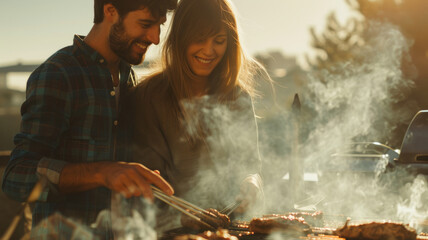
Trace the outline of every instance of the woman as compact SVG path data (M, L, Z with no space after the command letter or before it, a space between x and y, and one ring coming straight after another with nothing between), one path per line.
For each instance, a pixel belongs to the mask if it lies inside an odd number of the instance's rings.
M173 18L171 28L163 49L162 69L141 82L135 90L136 131L134 141L134 159L155 170L159 170L161 175L175 188L176 195L204 208L215 208L220 210L237 199L241 204L235 212L246 213L253 208L257 200L263 197L259 173L261 166L257 143L257 129L252 102L252 98L254 94L253 83L250 72L258 64L245 56L239 40L236 19L228 0L181 0Z

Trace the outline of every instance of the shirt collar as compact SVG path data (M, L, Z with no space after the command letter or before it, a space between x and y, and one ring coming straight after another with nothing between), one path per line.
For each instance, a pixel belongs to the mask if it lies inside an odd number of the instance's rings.
M87 44L84 41L85 36L79 35L75 35L74 37L73 44L74 42L74 47L84 52L89 58L95 62L99 63L106 66L107 65L107 61L106 60L102 55L92 48ZM122 60L121 59L119 65L121 70L130 69L131 65Z
M103 65L106 64L106 61L104 57L99 53L92 48L83 41L85 40L83 40L85 37L86 36L76 35L74 37L73 43L75 50L78 49L84 53L86 55L92 60L95 62L103 64Z

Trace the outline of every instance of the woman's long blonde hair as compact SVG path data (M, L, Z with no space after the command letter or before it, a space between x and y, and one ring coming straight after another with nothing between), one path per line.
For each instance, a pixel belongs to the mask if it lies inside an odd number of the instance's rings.
M244 54L239 38L238 29L236 18L231 5L227 0L181 0L174 14L170 31L163 48L162 60L164 73L173 91L177 101L192 97L192 93L189 79L195 78L186 59L186 51L190 44L196 41L205 39L218 33L222 27L227 31L227 48L222 60L218 64L209 77L207 93L211 95L216 95L222 99L231 97L237 86L241 87L245 91L254 95L254 85L251 77L243 75L249 71L249 63L250 59Z
M241 90L252 96L256 95L254 80L252 76L255 72L261 70L266 73L263 67L253 59L249 57L245 54L239 39L237 20L231 4L226 0L180 0L177 8L173 16L172 21L167 38L163 45L161 62L162 70L156 73L151 77L161 77L167 79L169 86L170 97L174 100L173 107L179 119L186 121L188 117L185 111L181 105L181 101L185 99L191 99L194 95L190 80L196 77L191 70L189 64L186 59L186 51L190 44L199 40L203 40L216 34L223 28L227 31L227 49L222 59L210 75L208 81L208 88L206 92L221 101L225 101L235 99Z

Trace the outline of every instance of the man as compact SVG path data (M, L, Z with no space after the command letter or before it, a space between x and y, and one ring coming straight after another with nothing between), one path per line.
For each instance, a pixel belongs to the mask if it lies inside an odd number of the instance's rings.
M37 226L43 220L55 213L88 226L94 222L101 210L110 209L112 192L118 192L128 198L132 196L143 196L149 199L153 199L150 184L154 184L168 194L173 194L173 189L160 175L137 163L126 162L130 154L126 146L131 130L129 126L121 121L123 116L124 100L136 82L131 66L142 62L147 49L150 45L159 43L160 25L166 21L166 11L175 9L178 0L95 0L95 9L94 25L86 37L76 35L72 46L65 47L54 54L32 73L27 84L27 98L22 107L22 118L21 131L14 138L15 146L3 177L3 191L11 198L20 201L26 201L31 191L39 179L48 179L47 183L34 206L33 215L33 226ZM111 230L103 233L107 239L112 237ZM39 228L37 233L31 233L36 237L44 231ZM61 231L61 223L54 227Z

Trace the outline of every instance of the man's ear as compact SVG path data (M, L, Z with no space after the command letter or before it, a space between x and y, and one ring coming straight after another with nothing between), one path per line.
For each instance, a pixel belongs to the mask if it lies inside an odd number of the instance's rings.
M106 3L108 4L105 4L103 9L104 13L104 19L111 22L115 22L117 19L119 15L116 8L110 3Z

